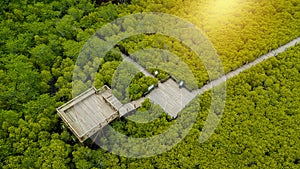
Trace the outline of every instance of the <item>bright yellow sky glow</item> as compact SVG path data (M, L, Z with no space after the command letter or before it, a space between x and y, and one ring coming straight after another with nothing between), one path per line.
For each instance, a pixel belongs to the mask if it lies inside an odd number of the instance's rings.
M240 1L241 0L216 0L212 2L211 1L210 7L208 12L212 14L221 15L226 15L231 13L235 11L239 5Z
M204 12L203 15L205 18L205 23L207 23L209 25L218 25L220 26L229 22L233 22L232 21L233 18L236 22L236 17L241 15L242 14L241 9L243 9L245 3L243 1L245 0L211 0L209 1L208 1L205 7L201 9Z

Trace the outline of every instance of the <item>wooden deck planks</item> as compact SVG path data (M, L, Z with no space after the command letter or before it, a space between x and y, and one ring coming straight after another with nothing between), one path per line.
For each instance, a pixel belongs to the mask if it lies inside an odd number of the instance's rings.
M97 123L100 119L104 121L105 116L101 113L98 112L101 112L101 109L99 105L104 104L104 102L99 102L97 98L96 98L94 94L93 96L91 96L89 100L85 101L89 103L86 104L86 106L88 106L92 114L91 114L96 121L97 119Z
M97 91L94 87L81 94L57 109L59 114L71 130L81 142L85 141L89 137L113 120L118 117L120 117L118 110L124 105L112 94L111 89L105 86L98 90Z
M75 130L78 136L82 136L82 135L88 126L84 126L82 125L83 121L84 121L80 115L78 115L79 113L78 114L78 109L74 108L71 109L72 112L69 114L72 115L73 119L74 119L76 120L72 122L73 125L69 127L73 128L74 132Z
M95 99L100 100L101 100L101 104L102 102L101 106L99 103L97 106L99 112L101 112L101 113L105 118L105 120L109 119L112 116L117 114L117 111L112 109L112 107L110 105L104 104L105 102L102 98L95 96Z
M170 79L163 83L160 83L159 86L146 96L148 98L156 104L160 105L165 112L174 118L175 118L180 111L197 95L190 92L185 88L179 88L179 85L172 79Z
M74 105L75 105L85 99L89 96L95 93L97 91L94 87L92 88L91 88L79 95L68 102L62 106L57 109L63 112L64 111L65 111Z
M92 104L92 99L90 99L86 100L87 101L81 103L81 104L76 105L76 107L81 107L83 109L83 113L85 111L84 115L82 112L82 115L86 118L87 122L89 122L91 126L93 126L98 123L100 119L97 119L97 115L95 114L99 114L100 115L97 111L93 106L95 104Z

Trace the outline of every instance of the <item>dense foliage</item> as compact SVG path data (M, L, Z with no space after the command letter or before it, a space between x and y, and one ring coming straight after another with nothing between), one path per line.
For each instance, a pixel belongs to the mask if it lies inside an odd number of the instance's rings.
M193 130L181 143L168 152L155 157L143 159L135 159L116 156L100 149L95 149L82 145L63 124L54 109L72 98L72 78L74 66L80 50L87 40L102 26L118 17L137 12L148 11L165 12L187 19L204 31L212 42L221 58L226 72L234 69L279 46L300 35L300 0L271 0L234 1L232 10L220 10L219 0L200 1L196 0L180 1L125 0L109 3L105 1L75 0L11 1L5 0L0 2L0 91L0 168L93 168L227 168L231 167L240 168L250 167L263 168L299 168L300 158L300 127L299 97L300 91L300 45L277 57L263 63L228 81L226 108L221 124L209 140L200 145L197 138L203 126L209 104L210 93L208 92L201 96L201 110ZM179 42L166 37L151 35L143 35L120 43L129 53L145 47L165 48L164 44L170 44L168 49L176 54L190 66L200 86L208 80L201 62L196 62L192 59L194 54ZM141 125L125 119L113 123L114 127L125 134L137 137L145 137L161 133L174 122L157 107L153 108L153 116L160 117L148 125ZM90 76L96 76L95 85L99 87L105 84L113 84L111 79L120 63L121 59L117 47L101 60L102 64L98 73ZM136 114L136 118L140 118L144 114ZM142 109L150 108L145 103ZM127 93L116 93L121 97Z
M129 90L129 95L131 100L136 100L140 98L145 94L150 91L154 86L157 86L158 82L158 80L154 78L146 76L142 73L140 72L133 78L128 90ZM153 87L152 86L153 84Z
M150 67L149 72L156 77L159 81L163 82L169 79L170 77L170 76L166 71L159 69L155 68L151 68Z

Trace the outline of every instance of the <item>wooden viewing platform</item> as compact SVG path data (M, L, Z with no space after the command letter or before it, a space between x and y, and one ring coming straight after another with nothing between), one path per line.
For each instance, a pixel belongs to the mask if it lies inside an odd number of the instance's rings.
M57 107L57 112L64 122L81 142L83 142L108 124L115 119L123 116L128 113L133 111L140 107L142 102L144 101L144 98L123 105L112 93L111 89L107 86L103 86L102 88L98 90L94 87L91 88L86 91L65 104L58 108Z

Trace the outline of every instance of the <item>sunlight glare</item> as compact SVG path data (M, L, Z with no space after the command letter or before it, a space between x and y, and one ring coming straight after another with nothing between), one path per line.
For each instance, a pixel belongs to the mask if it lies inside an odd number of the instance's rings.
M238 6L239 2L239 0L217 0L213 1L211 5L210 12L217 15L226 15L231 13L235 11L235 10Z

